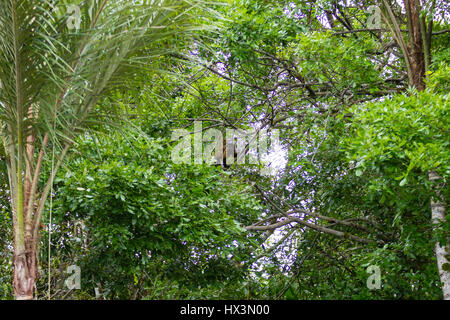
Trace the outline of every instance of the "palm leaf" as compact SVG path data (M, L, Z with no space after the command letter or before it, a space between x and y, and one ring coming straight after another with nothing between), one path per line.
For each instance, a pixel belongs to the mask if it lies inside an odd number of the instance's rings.
M170 72L159 68L162 57L179 52L193 40L197 32L208 28L204 22L212 12L206 7L213 4L200 0L25 0L1 0L0 5L0 135L10 184L14 223L16 257L35 248L42 212L56 172L77 135L104 121L114 120L104 112L111 111L115 104L103 108L100 102L115 90L135 85L156 72ZM47 156L50 147L56 149L56 157L50 176L40 191L38 184L44 160L49 160ZM115 111L117 120L120 113L120 109ZM39 190L39 202L35 200Z

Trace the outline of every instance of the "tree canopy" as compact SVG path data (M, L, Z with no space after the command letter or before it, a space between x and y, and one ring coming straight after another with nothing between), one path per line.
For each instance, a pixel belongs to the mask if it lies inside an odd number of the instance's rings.
M54 1L10 0L0 4L0 147L0 287L0 298L85 299L450 299L450 220L445 203L450 197L449 93L450 83L450 9L447 1L228 0L224 1ZM250 140L239 146L245 161L230 164L210 163L211 152L223 147L211 139L210 132L228 139L230 133L253 132L255 139L267 138L267 151L263 157L252 149ZM69 285L67 271L72 265L80 269L79 287ZM182 140L190 147L184 162L173 161ZM174 132L185 133L176 140Z

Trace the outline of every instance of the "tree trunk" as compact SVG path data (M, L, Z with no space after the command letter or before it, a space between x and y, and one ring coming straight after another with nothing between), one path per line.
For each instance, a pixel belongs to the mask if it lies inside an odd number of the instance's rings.
M48 179L42 192L38 192L33 186L37 185L37 180L41 171L42 157L45 152L41 151L39 159L34 167L34 176L32 186L28 188L29 183L22 183L21 179L14 179L14 173L17 168L14 161L8 162L8 170L10 181L11 198L11 204L13 209L14 237L14 256L13 260L14 268L14 279L13 284L16 300L28 300L33 299L34 295L35 284L39 277L39 269L37 256L40 233L40 223L46 201L50 193L54 178L70 146L67 142L62 151L58 156ZM25 197L15 199L21 188L25 189ZM13 149L10 154L14 154Z
M450 255L450 251L449 246L441 246L438 241L435 245L435 253L437 260L438 269L443 293L444 300L450 300L450 272L449 268L450 264L450 260L448 259ZM431 200L431 205L432 221L435 226L445 221L446 211L445 203L440 200L440 191L442 187L439 183L437 189L438 191L437 198ZM438 182L442 178L435 172L430 170L429 175L430 181L434 182Z
M25 237L20 239L21 234L15 234L15 247L13 260L14 270L14 278L13 283L15 299L18 300L33 300L34 294L35 284L39 277L39 269L37 257L37 242L31 233L25 233ZM31 229L30 222L25 223L25 229Z
M420 6L417 0L408 0L404 2L408 20L408 33L409 37L408 54L411 70L410 85L415 87L419 91L425 90L425 85L424 81L425 75L425 60L423 39L421 27L420 12Z
M14 259L14 282L13 282L15 298L17 300L32 300L34 296L34 292L35 284L37 280L39 275L38 270L36 250L32 248L29 249L17 254L15 254Z

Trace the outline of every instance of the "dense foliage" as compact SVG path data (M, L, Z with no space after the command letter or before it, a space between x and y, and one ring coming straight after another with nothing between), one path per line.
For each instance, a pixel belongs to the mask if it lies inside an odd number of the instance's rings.
M193 42L155 60L151 71L143 72L126 87L115 88L95 106L105 114L74 140L74 148L55 177L51 197L43 214L39 254L41 276L37 283L37 297L63 299L443 299L435 252L436 243L446 246L450 233L450 215L438 223L432 221L431 203L449 200L450 148L450 54L449 9L446 1L434 1L434 9L424 6L422 17L427 25L433 25L433 40L428 51L423 91L413 87L409 78L409 68L394 30L383 17L380 30L367 30L368 6L382 1L289 1L230 0L210 5L215 28L199 29L194 38L169 40ZM269 164L236 164L228 167L194 163L175 164L171 155L176 145L170 136L175 129L186 129L193 140L197 126L193 121L201 121L204 130L214 128L225 134L226 129L280 130L280 147L269 156ZM12 247L11 216L6 168L0 164L0 260L0 298L12 298ZM72 265L80 266L81 290L67 289L67 268ZM389 1L402 28L408 25L407 13L395 2ZM380 270L380 287L372 288L368 282L372 266ZM52 171L52 155L48 152L41 184L46 182ZM275 169L271 175L260 174L265 165ZM441 178L438 182L430 181L430 170Z

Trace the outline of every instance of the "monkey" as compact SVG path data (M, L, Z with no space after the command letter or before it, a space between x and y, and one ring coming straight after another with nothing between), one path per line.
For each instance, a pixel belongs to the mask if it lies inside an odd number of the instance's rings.
M231 164L241 160L240 157L245 157L249 150L249 144L247 143L244 148L244 151L240 154L238 154L238 150L236 148L236 144L233 142L228 141L225 139L223 139L222 148L222 150L216 150L215 155L214 153L215 162L216 160L215 166L221 166L225 169L226 169L230 168ZM232 160L233 162L231 163L227 163L227 156L232 152L233 154Z
M221 166L225 169L228 169L231 165L227 163L227 152L233 152L233 157L236 161L237 157L237 151L233 142L227 142L226 139L223 139L222 150L216 150L214 156L214 157L216 161L215 166Z

